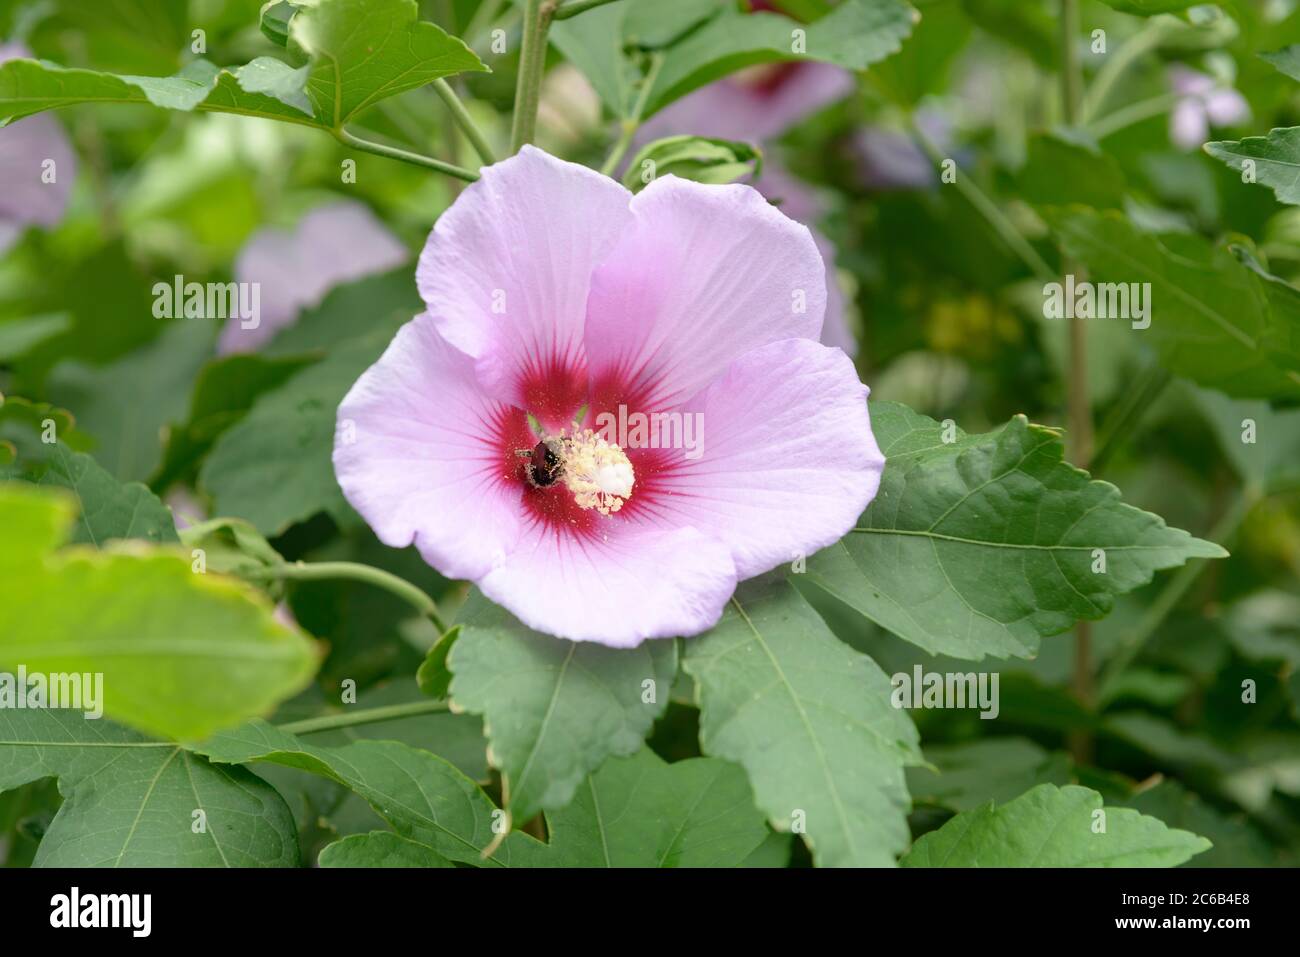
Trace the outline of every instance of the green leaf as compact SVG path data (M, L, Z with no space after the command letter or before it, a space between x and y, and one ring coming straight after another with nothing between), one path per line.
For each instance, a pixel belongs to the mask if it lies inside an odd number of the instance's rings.
M152 740L105 720L86 720L80 713L47 709L25 710L0 709L0 792L46 777L56 777L63 802L40 843L34 864L55 867L296 867L299 855L293 817L277 791L244 768L217 766L172 744Z
M462 626L458 624L450 627L432 646L417 672L417 683L423 694L436 699L448 697L452 676L447 663L447 658L452 647L459 638Z
M550 30L549 39L563 55L586 76L602 100L617 117L624 117L632 112L633 66L624 55L622 30L630 0L621 0L585 12L579 16L555 22Z
M803 59L821 61L860 71L898 51L920 15L903 0L847 0L813 24L803 24L777 13L743 13L733 8L713 19L668 50L649 99L647 117L690 91L730 73L756 64ZM803 31L806 43L804 54L793 53L795 31Z
M654 49L669 45L701 22L717 15L724 9L725 0L621 0L583 12L581 15L553 22L549 38L560 52L588 78L599 95L615 116L625 117L631 114L637 75L633 60L624 54L625 48Z
M76 496L80 509L69 541L74 544L90 544L98 548L112 540L135 539L156 543L176 543L178 539L170 510L144 485L136 482L122 483L109 474L90 455L71 451L62 442L51 446L48 460L42 464L18 462L23 466L18 475L7 475L0 469L0 477L21 477L36 484L70 489Z
M1162 13L1169 13L1181 11L1197 4L1200 0L1100 0L1106 5L1121 12L1147 17Z
M1300 81L1300 44L1294 44L1276 51L1258 53L1259 57L1272 65L1278 70L1290 78Z
M1000 803L1012 800L1034 786L1045 783L1064 785L1070 782L1070 762L1067 756L1058 752L1050 753L1030 740L1022 738L992 738L955 745L925 747L924 755L929 767L909 768L907 772L908 787L915 801L937 804L960 812L974 809L988 801Z
M1224 625L1232 644L1241 655L1252 661L1284 661L1291 671L1300 671L1300 596L1278 589L1263 589L1233 604L1225 618Z
M237 518L217 518L185 528L180 534L180 539L188 550L202 549L207 571L239 577L281 564L285 560L249 523Z
M281 331L262 353L267 362L283 356L300 363L304 355L328 351L327 359L292 376L277 388L259 391L249 410L220 432L199 473L199 485L213 495L215 512L243 517L269 537L324 510L343 526L361 522L345 501L334 477L332 462L338 404L363 371L377 360L398 328L420 309L420 301L407 267L333 289L320 305L303 313L295 324ZM359 326L356 317L365 316L365 323Z
M332 460L338 405L356 380L381 354L385 343L373 337L341 345L328 359L293 376L281 387L260 396L245 417L220 434L199 471L199 485L212 495L215 513L240 515L266 536L274 536L322 511L341 517L352 515L334 476Z
M646 748L627 758L612 758L584 782L569 805L546 814L550 843L528 862L531 866L599 867L736 867L765 841L769 832L756 808L744 772L734 764L711 758L694 758L669 764Z
M449 652L448 665L452 673L450 694L457 709L483 716L493 764L508 782L508 808L515 823L525 822L540 811L566 806L585 777L611 756L630 755L640 748L655 719L665 710L676 666L676 649L673 641L648 641L634 649L614 649L588 642L572 642L534 632L474 591L460 616L461 634Z
M1059 70L1060 48L1058 23L1042 4L1025 2L1021 0L961 0L962 11L981 29L1027 54L1043 71Z
M37 35L49 30L60 32L58 47L75 42L81 55L89 62L108 65L106 69L139 70L162 72L175 68L191 43L191 28L203 24L191 22L189 4L168 0L112 0L96 3L82 3L77 0L54 0L38 9L29 8L28 13L38 24ZM16 6L5 2L0 8Z
M243 418L258 397L282 385L295 374L317 360L313 357L301 356L278 357L251 353L224 356L207 362L199 372L190 401L188 419L167 429L163 461L153 482L154 488L165 489L175 482L191 480L201 461L219 436Z
M1092 282L1151 283L1150 327L1139 332L1151 341L1168 370L1238 398L1300 398L1300 291L1242 262L1239 249L1216 246L1194 234L1172 234L1159 237L1138 232L1124 217L1071 207L1043 213L1069 255L1087 265Z
M1181 865L1205 868L1278 866L1278 856L1258 830L1242 816L1222 813L1172 779L1164 779L1151 788L1134 795L1126 803L1141 813L1157 818L1170 826L1185 829L1204 836L1214 845L1190 862Z
M1026 162L1018 177L1018 189L1022 198L1031 203L1041 205L1059 205L1067 203L1077 203L1099 209L1122 209L1126 188L1125 178L1117 162L1099 149L1097 145L1078 134L1065 129L1032 135L1028 142Z
M7 362L20 358L35 347L71 330L73 326L73 317L65 312L55 312L26 318L0 321L0 361Z
M239 728L220 733L197 749L217 763L243 764L252 761L266 761L300 769L332 779L360 795L403 838L425 846L448 859L481 866L504 866L511 863L512 854L523 845L535 854L540 842L521 833L512 833L490 859L482 859L481 851L493 843L494 807L482 790L444 759L396 741L363 740L338 747L316 747L263 721L253 721Z
M1218 393L1207 390L1196 390L1195 399L1210 422L1221 447L1240 475L1263 489L1300 484L1300 409L1275 409L1267 402L1230 399Z
M199 110L261 117L326 128L304 110L301 84L295 92L290 81L292 67L270 58L259 58L248 65L228 71L203 60L192 61L171 77L132 76L61 67L44 61L12 60L0 67L0 117L7 122L44 111L82 103L150 104L161 108L185 111ZM263 92L269 87L290 102ZM305 72L298 75L299 84L306 81Z
M266 4L261 12L259 26L263 34L276 45L283 48L288 46L290 31L290 21L298 10L298 6L285 0L276 0Z
M906 815L910 805L902 765L919 761L916 732L906 711L891 706L889 679L871 659L840 643L808 603L788 582L769 576L742 583L719 625L704 635L684 641L683 668L695 679L700 715L700 739L703 752L742 764L754 790L756 804L778 831L801 828L820 866L892 866L909 841Z
M279 331L269 344L258 351L263 356L299 359L308 354L325 354L342 344L362 338L382 338L386 344L400 327L424 307L412 278L413 268L408 264L379 275L367 277L332 289L319 305L303 311L293 324ZM365 324L358 324L358 316L365 316Z
M386 831L376 831L368 833L352 835L331 844L322 850L319 860L320 867L349 868L444 868L453 866L449 861L428 847Z
M274 621L266 599L243 583L213 575L193 574L187 554L131 543L96 552L82 547L55 552L72 522L74 511L68 499L22 484L0 484L0 523L7 531L0 543L0 575L7 596L0 604L0 665L25 665L29 673L99 673L108 692L102 703L106 714L145 731L176 739L193 739L267 711L310 681L317 659L307 637Z
M130 76L61 67L32 60L13 60L0 67L0 117L12 120L46 110L84 102L149 103L166 109L214 111L264 117L337 131L361 111L379 101L455 73L488 69L466 45L431 23L419 21L416 0L319 0L301 7L287 23L290 43L310 57L309 64L296 68L274 58L260 57L243 66L225 70L203 60L193 61L172 77ZM283 18L272 17L273 31Z
M241 89L251 94L264 94L309 116L312 111L312 105L304 89L308 74L308 67L293 68L281 61L270 57L258 57L235 72Z
M911 867L1172 867L1211 847L1210 841L1189 832L1170 829L1163 822L1128 808L1103 808L1101 795L1084 787L1044 784L997 808L993 803L959 814L940 829L921 836L900 863Z
M725 184L750 176L760 176L762 168L762 154L758 148L744 143L687 135L679 135L656 140L643 147L630 162L624 177L624 185L636 192L658 176L670 175L707 184Z
M717 15L727 7L726 0L623 0L620 5L627 10L621 27L624 41L643 49L655 49L670 45L699 24Z
M871 67L872 87L890 101L914 109L928 96L942 94L950 84L954 64L970 42L973 33L971 21L958 2L928 5L922 18L915 24L912 36L899 52Z
M114 360L157 339L162 330L160 322L152 314L151 278L132 258L121 239L68 258L42 256L37 267L40 281L31 291L33 312L58 313L71 316L71 326L30 346L15 364L23 385L14 391L37 392L51 366L61 359L80 359L97 366ZM9 65L0 66L0 77Z
M887 461L880 489L854 532L808 561L808 578L886 629L928 651L976 661L984 657L1034 657L1041 638L1065 631L1080 619L1099 619L1111 611L1114 597L1148 583L1156 570L1177 566L1192 558L1225 557L1224 549L1166 525L1160 517L1121 503L1118 489L1062 462L1063 447L1057 431L1031 424L1020 415L993 432L966 436L954 427L946 443L943 425L896 403L871 402L873 430ZM1105 570L1094 573L1099 548L1104 552Z
M13 443L17 456L14 463L0 466L0 479L19 479L39 485L67 488L75 494L80 510L69 541L99 546L113 539L137 539L157 543L178 542L171 511L143 484L118 482L89 455L71 449L67 440L80 441L68 414L53 407L33 405L15 397L0 398L0 439ZM56 439L51 444L43 440L48 437Z
M487 71L486 67L460 39L450 36L433 23L419 20L416 0L324 0L301 8L290 24L291 40L312 57L307 89L318 120L336 130L374 102L426 85L439 78L466 71Z
M166 425L182 416L190 383L211 353L216 329L201 320L179 320L153 342L107 365L92 366L77 362L62 362L52 370L48 388L51 399L77 416L78 427L94 436L101 451L100 460L106 469L121 480L147 480L158 466L161 458L160 434Z
M1267 135L1247 137L1238 141L1215 141L1204 144L1204 151L1223 162L1230 168L1243 173L1243 181L1256 182L1271 188L1278 201L1293 205L1300 205L1300 176L1296 175L1300 167L1300 127L1270 129ZM1249 168L1250 176L1245 175Z

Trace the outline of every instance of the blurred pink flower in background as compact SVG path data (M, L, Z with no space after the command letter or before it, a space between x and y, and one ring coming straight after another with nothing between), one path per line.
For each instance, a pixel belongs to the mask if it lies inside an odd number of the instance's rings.
M701 87L657 113L643 125L639 141L645 142L667 136L688 133L709 137L761 143L776 138L815 113L848 95L854 87L853 74L841 68L817 62L787 62L756 66Z
M929 188L939 183L934 165L914 137L907 132L879 127L867 127L856 134L853 144L861 184L876 191L888 191ZM921 108L916 115L916 122L922 131L940 150L947 151L952 144L952 127L946 116L935 109Z
M302 310L319 304L330 290L336 286L387 271L408 261L410 254L404 245L387 229L364 203L343 199L317 207L305 215L294 230L267 227L253 234L238 255L234 269L236 281L260 284L260 322L256 328L243 329L239 317L231 317L222 331L217 350L221 354L252 351L271 339L277 331L292 324Z
M610 178L527 146L518 155L489 167L438 220L420 259L416 278L428 310L402 328L381 358L357 381L340 406L333 461L345 496L386 545L417 547L427 562L449 577L469 580L529 626L557 636L629 648L648 638L694 635L716 624L737 583L831 544L847 533L876 492L884 463L871 432L865 388L844 352L818 344L825 304L825 266L808 231L744 185L708 186L663 175L635 196ZM607 440L597 431L617 411L699 424L698 456L683 445Z
M1209 139L1211 127L1226 127L1247 121L1251 115L1248 103L1240 93L1208 75L1180 65L1174 65L1168 69L1168 81L1173 92L1179 98L1170 116L1170 138L1174 144L1186 150L1197 150Z
M28 226L52 227L65 216L72 185L77 175L76 155L63 128L52 115L42 114L20 120L0 129L0 224L0 255L8 250ZM0 44L0 64L10 60L31 57L31 52L17 43ZM53 182L44 181L48 161L53 161Z

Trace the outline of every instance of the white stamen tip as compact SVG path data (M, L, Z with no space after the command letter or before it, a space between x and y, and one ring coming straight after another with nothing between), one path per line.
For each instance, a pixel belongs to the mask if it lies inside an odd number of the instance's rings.
M631 495L635 480L634 470L627 456L618 445L611 444L591 429L576 432L572 437L561 436L559 455L563 462L564 483L573 493L577 504L584 509L594 508L606 515L619 510Z

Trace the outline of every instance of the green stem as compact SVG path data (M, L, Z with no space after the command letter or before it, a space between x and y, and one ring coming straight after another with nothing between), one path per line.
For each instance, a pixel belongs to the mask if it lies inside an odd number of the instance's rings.
M1166 36L1169 22L1159 18L1151 18L1140 31L1125 42L1100 68L1088 89L1083 103L1082 118L1085 123L1091 121L1102 108L1115 84L1137 60L1158 46Z
M1104 700L1111 695L1119 678L1207 566L1209 561L1196 561L1186 564L1170 579L1107 665L1101 684L1101 696ZM1222 545L1232 538L1250 511L1264 496L1264 489L1248 484L1238 495L1207 535L1209 541Z
M1177 94L1167 93L1135 103L1115 111L1090 124L1087 128L1095 139L1101 140L1127 127L1167 112L1179 99Z
M479 177L474 171L406 150L359 138L344 129L334 131L335 137L345 144L359 150L435 170L469 182L475 182Z
M648 100L664 59L662 53L654 53L651 58L650 65L641 87L631 115L623 119L621 136L600 170L603 174L612 176L625 155L639 128Z
M360 563L338 561L310 563L297 562L280 564L244 572L243 577L255 580L284 580L311 581L345 579L367 583L386 590L405 601L420 612L430 618L441 634L446 632L447 628L433 599L418 587L395 575L384 570Z
M618 0L569 0L555 10L553 19L561 21L592 9Z
M1079 119L1082 100L1082 71L1077 40L1080 33L1080 21L1078 0L1061 0L1061 39L1063 116L1066 126L1075 126Z
M483 163L490 165L496 161L487 139L449 83L440 77L433 82L434 89L446 104L457 124L471 142Z
M551 18L555 8L555 0L525 0L521 51L514 108L511 142L511 154L515 153L534 139L547 51L547 39Z
M1045 281L1054 281L1058 276L1034 248L969 176L959 175L956 179L957 188L984 218L1010 249L1018 255L1032 272ZM934 143L913 119L912 125L914 136L935 165L941 165L945 158Z
M280 730L295 734L305 734L394 720L427 714L446 712L449 707L448 702L428 700L402 704L355 710L292 722L278 726Z

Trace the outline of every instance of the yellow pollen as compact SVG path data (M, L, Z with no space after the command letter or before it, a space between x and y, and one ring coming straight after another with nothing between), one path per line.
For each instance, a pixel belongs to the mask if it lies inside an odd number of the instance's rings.
M593 430L585 429L566 437L561 433L559 455L563 464L563 480L581 508L598 510L601 514L608 515L619 510L631 495L635 479L633 468L627 456L619 446L608 442Z

